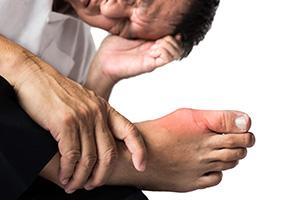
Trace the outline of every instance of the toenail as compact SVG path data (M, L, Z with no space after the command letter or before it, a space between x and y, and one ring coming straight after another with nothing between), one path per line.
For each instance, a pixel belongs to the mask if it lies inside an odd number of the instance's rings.
M247 117L244 115L242 115L235 119L235 123L238 128L242 131L246 131L247 129Z

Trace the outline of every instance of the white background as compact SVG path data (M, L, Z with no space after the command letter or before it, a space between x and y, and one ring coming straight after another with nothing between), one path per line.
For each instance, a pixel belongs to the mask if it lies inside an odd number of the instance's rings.
M188 58L180 62L172 63L152 73L120 82L115 88L110 103L119 111L133 121L139 121L157 118L182 107L189 107L199 109L213 109L240 110L246 112L252 117L253 125L251 130L255 133L257 140L256 146L249 150L248 156L234 170L224 172L223 181L216 187L184 194L157 192L146 192L150 200L166 199L179 200L194 200L198 199L211 200L221 199L230 200L277 199L300 200L300 155L300 98L299 93L300 89L300 0L228 0L221 2L213 27L205 39L192 53ZM92 30L97 46L105 34L97 30Z

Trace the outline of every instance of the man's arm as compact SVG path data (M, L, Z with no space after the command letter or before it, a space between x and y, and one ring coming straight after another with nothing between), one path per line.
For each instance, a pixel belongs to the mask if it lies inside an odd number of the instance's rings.
M132 160L136 169L141 171L144 170L146 163L146 153L144 144L142 138L131 123L125 118L118 113L102 98L97 96L94 92L87 89L69 79L61 74L51 66L21 46L0 35L0 75L7 79L14 89L20 104L27 114L36 122L51 133L53 137L58 143L59 150L61 155L60 181L65 185L67 192L72 192L81 187L86 183L94 169L99 185L104 183L109 175L112 168L117 152L114 137L124 141L132 153ZM112 135L111 127L132 127L117 135ZM112 126L107 125L108 120ZM93 168L97 164L96 170Z
M236 166L239 160L246 156L246 148L250 147L254 145L254 135L248 132L250 125L250 120L248 116L243 113L234 111L207 111L187 109L181 109L162 118L155 120L138 123L136 125L145 139L148 153L148 168L143 172L136 172L130 164L130 154L122 142L118 142L119 157L112 174L107 183L109 185L130 185L149 190L162 190L183 192L213 186L217 184L221 181L223 170L230 169ZM42 171L41 175L47 178L55 183L59 184L57 177L59 162L59 155L57 154Z
M159 67L163 66L181 57L182 53L179 36L174 37L170 36L167 36L156 41L135 40L131 40L116 36L110 35L104 39L89 69L88 79L85 86L94 91L100 96L108 100L113 87L118 81L152 71Z

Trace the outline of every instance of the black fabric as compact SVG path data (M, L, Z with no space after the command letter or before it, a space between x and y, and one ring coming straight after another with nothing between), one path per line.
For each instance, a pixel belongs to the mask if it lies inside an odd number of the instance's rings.
M19 105L13 89L5 79L0 76L0 199L7 200L54 200L97 200L147 200L146 196L138 189L130 187L106 186L90 191L80 190L70 195L66 194L63 190L50 182L36 176L40 171L53 156L58 151L56 142L49 133L36 124L22 109Z
M57 145L48 132L36 124L22 109L19 105L13 89L6 80L0 77L0 181L1 199L8 200L15 200L31 185L39 172L57 151Z
M147 200L146 196L136 188L120 186L105 186L89 191L83 190L79 190L72 194L66 194L63 189L48 181L39 177L35 182L30 188L27 192L25 192L19 200Z

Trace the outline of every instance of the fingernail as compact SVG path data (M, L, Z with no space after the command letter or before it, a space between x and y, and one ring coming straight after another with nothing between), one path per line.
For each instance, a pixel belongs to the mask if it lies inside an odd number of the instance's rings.
M85 186L84 185L85 190L88 190L89 191L93 189L93 187L89 185Z
M142 172L145 171L146 167L146 161L144 161L139 165L138 169L139 168L138 170Z
M73 189L66 189L65 191L66 193L71 194L75 192L75 190Z
M235 119L235 123L238 128L243 131L246 131L247 127L247 117L244 115L241 116Z
M69 179L64 179L62 182L63 185L66 185L69 181Z

